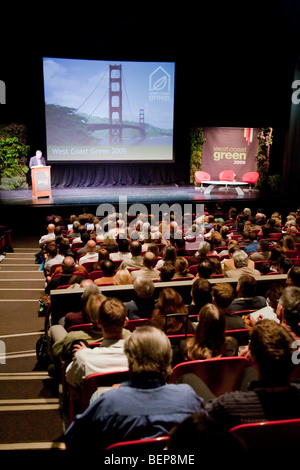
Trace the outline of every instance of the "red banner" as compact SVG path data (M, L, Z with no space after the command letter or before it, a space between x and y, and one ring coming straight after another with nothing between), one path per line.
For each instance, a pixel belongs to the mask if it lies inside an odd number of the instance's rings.
M211 176L211 180L219 180L219 173L223 170L232 169L236 175L236 181L241 181L243 174L252 171L256 171L257 166L255 157L258 151L258 128L234 128L212 127L204 127L204 133L205 141L203 146L202 159L202 170L208 172Z

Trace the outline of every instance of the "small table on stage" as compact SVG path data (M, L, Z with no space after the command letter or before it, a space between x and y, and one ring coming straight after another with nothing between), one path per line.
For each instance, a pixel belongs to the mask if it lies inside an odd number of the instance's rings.
M228 187L233 187L237 193L239 195L243 197L244 193L240 186L243 186L248 184L249 183L242 182L238 182L232 181L234 182L217 180L215 181L202 181L201 184L206 184L210 185L204 190L204 195L209 195L213 189L217 186L225 186L225 191L228 191ZM224 188L219 188L220 191Z

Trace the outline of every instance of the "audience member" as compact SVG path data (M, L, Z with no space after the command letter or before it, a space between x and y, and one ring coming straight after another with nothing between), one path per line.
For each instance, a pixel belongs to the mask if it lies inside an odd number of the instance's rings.
M238 315L231 315L228 311L229 306L233 301L235 297L235 293L233 288L231 284L227 283L217 283L212 288L212 300L223 313L225 317L225 326L226 330L230 330L241 329L245 328L245 324L243 318Z
M293 286L300 287L300 266L292 266L287 273L287 277L286 282L287 285L291 285Z
M145 326L135 330L130 337L126 339L124 351L127 357L130 374L130 381L122 383L119 388L113 388L99 396L83 414L77 416L72 424L67 430L65 436L67 448L73 452L80 451L83 447L89 455L93 454L97 455L109 445L115 442L138 439L163 435L167 435L174 425L179 423L189 416L194 413L199 414L203 413L203 402L188 385L166 384L166 380L171 372L172 349L169 340L164 333L151 326Z
M225 316L221 310L215 305L211 303L208 303L202 307L199 313L198 322L196 327L194 336L186 340L186 350L184 354L186 360L200 360L231 355L235 355L237 351L237 343L233 346L231 339L225 337Z
M65 285L69 285L81 282L82 278L88 278L88 274L85 268L81 266L77 266L74 260L71 256L66 256L63 260L60 267L55 270L50 280L45 289L45 293L48 294L59 286Z
M242 250L238 250L233 253L233 255L234 269L230 269L224 272L224 276L233 278L238 278L243 274L249 274L253 276L259 276L261 275L259 271L249 266L249 258L247 254Z
M300 390L297 385L289 383L289 377L293 366L292 361L292 339L290 335L283 327L272 320L265 319L256 323L250 332L249 359L258 372L259 381L250 384L249 392L238 391L227 393L206 403L206 409L211 417L223 423L227 429L240 424L254 422L298 418L300 417Z
M212 295L211 291L212 287L210 282L204 278L196 278L192 285L191 291L191 295L192 301L188 308L188 315L198 315L202 307L206 304L212 302Z
M87 343L96 342L102 340L103 336L102 328L98 324L99 309L101 304L107 298L100 293L95 294L93 290L86 300L85 315L86 320L92 323L91 328L85 331L83 330L77 330L68 332L63 326L59 324L51 326L48 333L52 343L52 358L55 366L60 374L61 372L61 363L62 361L67 364L72 360L73 352L73 343L77 341L86 341Z
M97 262L98 260L98 254L96 251L96 243L94 240L90 240L86 243L87 253L79 258L79 265L82 265L83 263L92 262Z
M143 257L141 254L142 250L141 248L142 246L139 240L132 240L129 244L129 250L131 254L131 258L128 257L124 258L124 259L119 267L119 269L130 268L142 268L143 266Z
M200 242L198 250L195 254L196 255L190 256L190 257L188 261L190 266L192 265L196 265L205 260L207 255L210 251L211 250L211 246L209 242L205 241L201 241L203 242Z
M163 263L170 262L174 267L177 255L175 247L171 245L166 245L163 250L163 254L162 259L158 260L155 267L157 269L159 269L165 264Z
M202 278L209 279L213 273L213 266L210 260L208 259L206 259L202 261L197 265L197 277Z
M300 340L300 287L292 286L287 286L283 291L278 303L277 311L277 315L280 320L283 327L287 330L294 340Z
M242 249L249 255L258 251L258 245L259 243L257 239L257 235L256 232L250 231L250 232L248 235L248 239L250 243Z
M258 243L257 251L249 255L250 260L255 261L259 261L268 260L270 256L269 243L269 242L270 241L261 239Z
M155 307L154 288L154 284L152 280L148 276L144 275L139 275L135 280L133 284L134 288L134 299L128 302L125 302L125 307L127 310L127 314L129 319L143 318L151 318L152 313Z
M167 287L160 290L157 303L151 318L153 325L167 333L168 335L185 333L187 328L187 333L194 333L194 328L190 321L187 319L188 310L184 303L180 294L172 288ZM174 316L167 318L166 315L177 314L181 313L184 315L180 316Z
M101 294L100 289L95 285L91 279L85 279L80 283L79 287L84 288L84 290L81 296L81 310L74 312L68 312L65 316L60 319L59 324L63 325L66 330L74 325L90 323L90 319L86 312L86 308L88 300L91 295L96 295Z
M114 284L117 285L123 285L132 284L132 278L130 273L128 269L125 268L125 269L118 270L115 274L114 279Z
M58 249L56 245L57 244L49 244L45 249L45 259L44 270L46 277L49 273L50 275L51 267L57 264L61 264L64 258L64 256L63 255L58 253Z
M271 271L274 272L279 272L280 265L280 261L283 255L283 250L282 248L278 246L274 246L271 250L270 255L268 260L261 269L261 274L266 274Z
M204 414L193 414L172 429L170 433L170 439L167 447L169 454L182 455L189 455L193 456L193 463L200 468L202 462L209 462L212 468L220 468L215 465L223 466L224 462L224 455L229 455L234 456L235 461L241 461L246 462L245 457L249 455L245 451L239 440L232 435L219 421L215 420Z
M194 278L193 273L192 275L189 271L189 264L186 258L180 256L176 258L175 265L175 272L173 278L173 279L185 277L192 278Z
M133 281L139 276L141 275L145 275L150 278L153 279L159 279L160 277L160 271L156 269L155 270L156 259L154 253L150 252L146 252L143 257L143 264L142 268L139 269L131 272L131 274Z
M287 234L288 234L293 237L295 243L300 243L300 236L298 230L296 226L289 226L291 227L287 230Z
M95 263L93 267L93 271L100 270L101 270L101 264L103 260L107 260L110 259L110 255L108 251L104 248L101 247L98 253L98 259L96 263Z
M71 231L65 236L68 238L73 238L80 237L80 233L79 230L78 230L81 224L80 223L78 220L74 220Z
M242 274L238 279L236 287L236 291L237 297L231 303L228 308L228 313L232 313L240 311L251 310L257 310L266 306L266 298L262 296L256 296L255 294L257 286L257 282L254 277L248 274Z
M109 258L114 261L123 260L127 258L131 258L132 255L129 251L129 241L125 238L118 236L116 240L117 242L118 247L118 251L110 253Z
M175 273L175 266L170 261L166 261L162 266L160 269L160 281L165 282L171 281Z
M127 358L124 353L124 346L123 329L126 325L128 321L124 304L118 298L108 298L100 304L97 326L102 328L103 338L100 346L92 349L87 347L84 343L75 346L76 351L73 360L68 366L66 370L66 381L75 388L80 386L84 378L93 373L107 372L117 370L124 370L128 369L128 365Z
M47 241L56 239L55 238L55 226L53 223L49 223L47 227L47 234L43 235L39 240L39 245L42 250Z
M103 274L101 277L94 279L94 283L99 286L106 284L114 284L115 274L115 266L114 262L110 259L106 260L101 261L101 269Z

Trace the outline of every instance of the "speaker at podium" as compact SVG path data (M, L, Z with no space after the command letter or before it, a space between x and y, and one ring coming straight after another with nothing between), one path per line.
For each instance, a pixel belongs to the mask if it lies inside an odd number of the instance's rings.
M35 201L40 198L52 198L51 187L51 166L36 166L31 168L32 190L32 197Z

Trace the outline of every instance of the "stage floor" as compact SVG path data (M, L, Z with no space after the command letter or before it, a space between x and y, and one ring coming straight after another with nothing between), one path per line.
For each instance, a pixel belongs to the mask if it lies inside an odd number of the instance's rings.
M140 186L136 185L126 186L121 185L117 186L94 187L58 188L52 188L52 198L40 198L35 201L32 197L32 193L31 189L26 190L0 191L0 205L5 206L17 205L20 206L55 206L98 205L104 203L119 204L121 198L126 199L128 204L141 203L146 205L156 203L205 203L211 201L219 202L224 201L252 201L259 200L260 196L259 191L251 191L243 190L243 195L238 195L234 188L229 188L217 187L208 195L191 185L182 186L172 185L154 185Z

